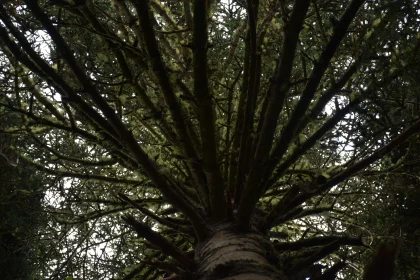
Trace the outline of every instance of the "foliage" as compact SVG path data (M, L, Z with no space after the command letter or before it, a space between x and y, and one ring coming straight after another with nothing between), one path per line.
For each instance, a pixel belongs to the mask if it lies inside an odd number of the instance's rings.
M0 159L0 268L1 274L3 279L32 279L32 277L44 264L42 251L45 249L41 234L46 223L46 216L42 211L41 203L43 195L43 188L46 187L47 181L45 177L34 169L28 166L16 164L16 160L7 148L10 144L10 137L4 136L0 138L0 144L3 148Z
M412 238L414 229L405 224L404 231L397 233L398 216L408 222L407 211L413 211L406 188L397 189L396 174L413 172L407 169L420 127L418 112L419 32L419 4L415 1L368 1L250 0L244 1L70 0L4 1L0 6L0 56L1 70L0 115L20 122L7 124L1 131L19 139L25 146L14 145L10 147L21 161L45 173L64 179L49 187L45 199L47 212L54 218L42 234L55 246L44 256L45 268L37 277L47 279L156 279L167 272L186 278L205 272L201 251L217 231L233 228L249 240L250 232L270 237L269 254L264 256L271 269L295 279L315 278L332 273L343 279L357 279L361 275L366 256L378 240ZM418 268L407 265L407 271L413 275ZM413 253L419 248L406 246ZM380 231L390 228L385 237Z

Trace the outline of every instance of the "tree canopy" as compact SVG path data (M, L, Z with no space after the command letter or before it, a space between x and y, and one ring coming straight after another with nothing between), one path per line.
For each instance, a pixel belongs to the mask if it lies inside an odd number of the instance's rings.
M216 279L252 279L336 279L360 279L368 256L379 242L400 240L402 269L396 271L405 279L416 279L419 275L418 258L409 253L420 249L415 243L419 220L415 197L419 197L416 159L419 145L419 34L420 9L418 1L374 0L331 1L321 0L207 0L25 0L0 2L0 132L16 140L0 150L7 150L6 161L16 160L58 180L45 189L44 206L49 225L37 232L51 246L39 254L45 264L34 279Z

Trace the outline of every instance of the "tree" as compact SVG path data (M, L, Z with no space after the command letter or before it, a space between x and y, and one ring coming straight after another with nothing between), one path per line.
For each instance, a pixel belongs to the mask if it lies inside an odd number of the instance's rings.
M55 241L40 279L156 279L165 274L168 279L352 279L361 277L372 237L357 218L382 196L389 197L385 183L376 178L400 162L392 162L402 144L420 131L420 120L408 112L418 107L418 87L415 74L418 70L418 3L413 1L312 1L306 0L258 1L62 0L25 0L0 4L0 41L2 64L0 106L3 114L23 120L20 126L9 126L3 130L16 135L27 147L12 146L21 160L48 174L67 178L49 189L46 207L55 219L44 234Z
M6 148L10 146L11 137L5 135L0 135L0 145L2 149L0 156L0 267L0 271L3 279L31 279L40 266L42 266L41 253L43 241L39 233L40 229L46 225L45 216L42 212L42 203L43 191L46 187L48 183L46 176L37 171L32 167L19 164L11 151ZM6 121L14 122L3 118L3 125Z
M412 137L406 145L402 145L393 151L390 158L382 160L388 168L381 171L375 171L377 180L381 182L384 191L376 197L381 201L380 205L374 203L364 211L363 217L358 216L364 221L363 225L368 228L371 234L379 239L385 240L393 236L404 236L399 255L397 270L398 279L417 279L420 272L417 265L417 258L419 250L418 231L420 219L418 213L419 208L417 202L419 195L417 186L419 185L418 170L418 137ZM398 164L390 164L391 160Z

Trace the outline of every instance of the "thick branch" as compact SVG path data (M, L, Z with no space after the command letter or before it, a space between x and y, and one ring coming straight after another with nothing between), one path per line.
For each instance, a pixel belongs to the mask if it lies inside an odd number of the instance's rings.
M150 113L158 119L162 123L159 127L172 143L176 143L176 137L170 126L167 121L162 115L159 110L148 96L145 91L136 80L125 57L121 51L119 47L119 42L115 44L116 35L112 33L100 23L91 10L86 6L82 6L80 9L86 19L88 20L98 33L102 35L101 38L109 45L109 49L113 51L117 60L121 70L124 76L133 86L135 91L140 98L145 107L150 110ZM123 13L126 9L122 9Z
M238 161L240 150L240 144L242 136L243 130L244 121L246 104L246 95L248 87L249 79L248 80L250 69L250 48L249 31L247 31L247 35L245 39L243 69L241 90L239 96L238 105L235 128L233 136L232 150L229 165L229 171L228 186L229 190L233 193L238 183L237 177L238 167ZM234 200L234 204L239 206L240 197Z
M307 84L296 106L288 123L281 133L281 136L277 142L272 153L273 160L266 172L271 173L274 169L275 164L279 161L287 150L292 140L298 132L297 129L303 129L305 124L301 125L300 124L314 96L320 82L342 40L346 35L348 27L356 15L359 8L363 4L364 0L353 0L349 5L340 20L339 24L334 28L334 32L331 38L314 67L310 76ZM359 64L360 63L355 63L346 73L339 82L342 87L356 70ZM331 91L326 94L319 104L319 106L324 104L332 95L337 89L333 87ZM318 106L314 112L321 110Z
M340 248L340 244L337 243L337 242L333 242L331 243L320 248L320 249L313 253L309 256L301 259L295 260L295 265L290 268L291 269L286 269L286 273L289 275L293 275L298 273L306 268L319 261L330 254L336 251Z
M238 201L241 199L245 176L248 172L250 165L253 137L251 137L253 128L256 103L257 99L258 83L261 68L259 64L261 63L260 55L257 54L257 41L256 24L258 12L258 1L251 0L247 0L248 21L249 23L247 40L249 40L250 52L249 76L243 78L248 80L246 92L247 94L245 107L244 122L241 133L239 158L238 169L236 176L235 200Z
M273 226L279 225L291 220L298 219L308 216L320 214L325 212L329 212L333 210L333 209L332 205L331 207L321 207L309 209L303 209L299 207L295 208L295 210L291 211L289 211L287 215L276 219L273 223Z
M165 226L169 227L177 231L179 231L186 232L185 228L184 228L178 224L177 224L166 219L162 218L158 215L155 214L147 209L143 207L135 201L134 201L122 193L117 194L121 200L127 203L133 207L134 208L138 210L143 214L155 220L161 224Z
M238 212L238 224L243 228L247 228L249 223L250 217L256 203L262 193L262 189L259 185L259 180L263 173L273 139L278 117L282 108L284 99L289 87L289 82L299 35L310 1L306 0L301 0L295 2L295 7L292 14L291 20L285 28L283 51L280 63L276 71L275 77L270 85L268 96L272 98L268 106L264 121L255 156L251 165L250 171L239 207Z
M420 120L419 120L395 138L389 143L383 147L376 150L369 156L344 170L332 177L315 192L313 193L303 193L299 195L291 202L290 207L295 207L303 203L309 199L324 192L329 190L332 187L346 180L358 172L366 168L370 165L390 152L400 145L406 140L413 135L420 132Z
M150 12L149 1L133 1L139 18L142 35L152 68L153 73L155 74L169 110L176 129L179 143L182 149L188 158L188 163L198 185L200 186L201 196L207 196L206 184L203 182L202 169L197 153L194 148L193 142L187 128L188 126L188 122L186 122L186 118L182 111L181 105L178 101L174 92L165 67L154 32ZM193 130L191 126L188 129Z
M25 157L24 155L20 154L19 156L20 160L33 166L37 169L46 173L49 174L60 177L67 177L83 179L90 180L94 180L112 183L116 183L136 185L137 184L142 183L142 181L136 180L125 179L99 175L91 174L86 174L76 173L68 171L55 170L48 168Z
M343 108L339 110L327 121L312 135L297 149L283 162L281 164L273 175L272 174L270 179L265 187L265 190L269 189L291 165L311 148L329 131L349 113L351 109L361 102L357 99L352 101L347 105ZM266 176L271 175L268 171Z
M139 236L144 238L155 246L159 248L163 253L172 257L181 264L188 268L192 268L193 264L189 258L180 251L173 245L167 240L159 234L151 229L145 224L136 220L133 216L123 216L122 219L136 231Z
M36 142L37 142L40 147L46 150L52 154L53 155L57 157L57 160L61 160L73 163L77 163L83 166L100 166L102 167L107 166L111 166L118 162L116 161L118 160L112 158L97 160L99 161L90 160L86 160L75 157L72 157L66 156L62 154L56 150L52 148L43 142L33 133L31 133L32 139Z
M25 52L25 54L21 51L19 46L9 38L9 33L4 28L0 26L0 37L9 50L20 62L32 71L43 78L44 78L47 83L54 86L57 91L61 94L63 99L67 99L73 103L84 114L88 116L91 121L97 124L110 134L109 135L117 140L118 138L117 134L107 121L103 118L89 105L78 95L75 92L54 69L49 66L35 51L24 35L18 31L8 17L6 11L2 5L0 5L0 18L5 24L14 37L18 40ZM30 58L28 60L27 53Z
M304 239L298 241L292 242L281 242L274 245L275 249L280 252L291 250L293 251L297 251L301 250L305 248L320 246L326 245L334 242L340 245L365 246L360 238L355 238L344 236L323 236L321 237L315 237Z
M208 19L207 2L199 0L194 1L193 34L194 94L196 98L199 113L198 117L200 125L200 129L202 144L203 167L207 177L207 183L209 187L211 210L211 215L213 219L220 220L226 216L226 206L224 202L224 186L217 155L217 148L215 128L215 119L212 102L209 90L208 81L207 48L208 50Z
M119 137L119 140L123 142L136 160L143 168L150 178L168 201L181 210L192 221L198 237L201 238L206 234L203 225L203 221L195 208L176 192L175 187L170 185L164 175L158 169L155 164L138 144L132 133L127 128L114 111L91 83L85 72L77 62L68 45L52 24L46 15L34 1L26 0L25 1L29 8L42 24L60 50L63 57L70 67L82 86L107 119Z
M82 137L88 141L94 144L99 144L103 145L102 140L98 137L86 131L76 127L72 127L53 121L49 119L42 118L33 114L33 113L12 107L8 104L0 103L1 106L7 108L12 111L17 112L33 120L35 122L29 122L27 126L28 128L32 125L44 125L50 128L54 128L78 135ZM118 158L120 164L125 167L130 168L137 168L138 164L127 152L121 144L115 140L115 139L105 132L101 131L100 134L104 139L112 144L114 148L109 152ZM66 160L73 161L70 157L62 158ZM73 162L84 162L76 159L77 160ZM89 165L86 161L85 163Z

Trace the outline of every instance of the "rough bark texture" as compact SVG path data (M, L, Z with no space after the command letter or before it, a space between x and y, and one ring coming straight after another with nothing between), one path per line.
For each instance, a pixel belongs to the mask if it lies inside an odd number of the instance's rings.
M281 279L287 279L284 275L272 266L278 262L273 256L273 249L268 238L257 232L242 233L233 228L224 228L215 233L210 239L203 243L197 251L198 267L197 279L204 280L210 279L231 280L235 279L238 280L253 279L258 280Z

